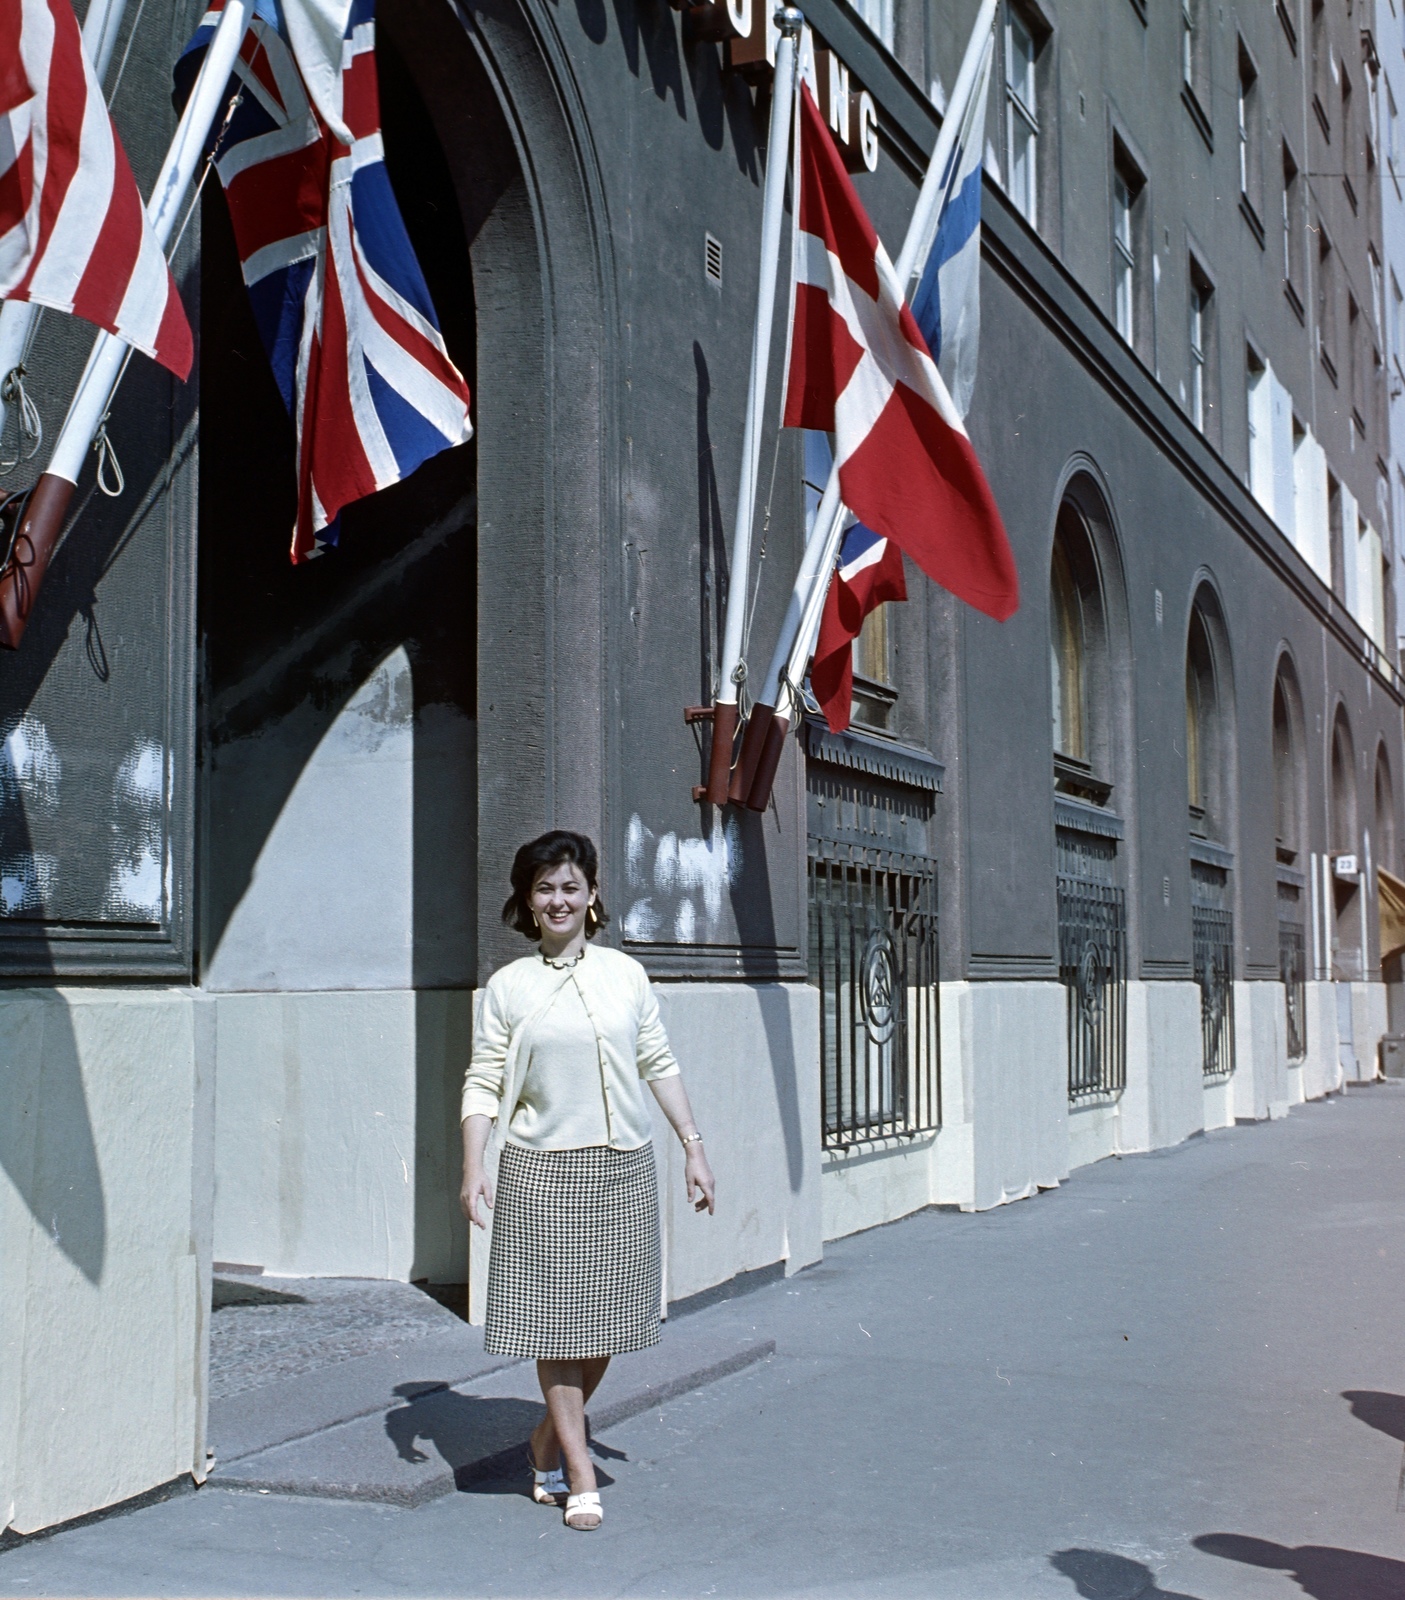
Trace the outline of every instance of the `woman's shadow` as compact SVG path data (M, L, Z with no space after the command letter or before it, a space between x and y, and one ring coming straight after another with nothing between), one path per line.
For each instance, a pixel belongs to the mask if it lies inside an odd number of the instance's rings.
M402 1460L417 1464L430 1459L418 1442L429 1444L453 1471L456 1488L463 1492L525 1494L531 1492L526 1440L546 1412L543 1403L514 1398L482 1397L461 1393L445 1384L409 1383L396 1386L395 1392L406 1403L386 1413L385 1432ZM599 1458L627 1459L624 1453L591 1439L592 1454ZM615 1481L597 1467L597 1479L606 1486Z
M1112 1552L1081 1548L1072 1548L1056 1552L1048 1559L1055 1569L1073 1582L1081 1600L1195 1600L1192 1596L1158 1587L1153 1571L1143 1563Z

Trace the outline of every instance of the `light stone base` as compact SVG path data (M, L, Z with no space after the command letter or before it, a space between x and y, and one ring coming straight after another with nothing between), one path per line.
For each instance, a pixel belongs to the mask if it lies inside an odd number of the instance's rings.
M471 1041L472 993L466 990L218 994L202 1000L214 1018L217 1087L214 1258L291 1276L336 1276L462 1282L466 1271L467 1227L459 1211L460 1157L457 1106Z
M0 992L0 1061L5 1100L0 1116L0 1527L26 1533L110 1506L187 1474L203 1479L209 1284L210 1077L192 996L173 989L51 988Z

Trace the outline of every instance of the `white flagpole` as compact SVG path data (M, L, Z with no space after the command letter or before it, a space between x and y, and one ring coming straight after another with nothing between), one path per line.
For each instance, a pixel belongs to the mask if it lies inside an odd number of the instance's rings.
M796 705L796 694L817 637L825 597L843 536L846 512L841 500L837 464L832 468L810 531L765 682L752 713L740 765L755 771L746 804L764 811ZM982 1L895 268L896 276L905 293L925 261L954 176L953 158L992 40L999 0Z
M715 806L726 804L731 777L732 748L738 720L739 689L744 677L743 640L749 588L751 539L784 209L785 185L795 83L796 46L804 18L798 10L785 5L774 13L780 34L775 65L764 185L758 299L751 355L750 374L722 650L712 720L712 744L705 798Z
M94 344L49 463L29 498L14 544L14 560L0 575L0 644L15 649L23 635L37 590L57 542L66 510L85 458L106 413L131 347L114 335L102 331ZM182 199L193 177L221 102L250 18L251 0L228 0L209 44L147 206L147 216L158 246L164 251L174 229Z
M6 404L2 384L24 361L40 308L27 301L6 301L0 307L0 435L6 421ZM83 47L92 65L98 86L103 86L124 18L126 0L91 0L82 30Z

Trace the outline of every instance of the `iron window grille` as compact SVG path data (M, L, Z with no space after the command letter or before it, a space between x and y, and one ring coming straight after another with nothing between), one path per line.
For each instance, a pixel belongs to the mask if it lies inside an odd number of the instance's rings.
M1194 977L1201 990L1202 1068L1205 1079L1223 1079L1234 1072L1234 1001L1233 988L1234 942L1233 913L1228 909L1200 904L1192 904Z
M1057 907L1058 911L1059 975L1067 990L1068 1090L1070 1102L1115 1095L1126 1086L1126 890L1112 882L1115 847L1112 841L1079 835L1060 829L1058 835Z
M822 1144L828 1150L935 1130L941 1122L938 963L937 865L929 859L812 837L809 843L809 977L821 994Z
M1303 924L1293 921L1279 920L1279 966L1285 994L1287 1056L1291 1061L1305 1057L1307 1044L1305 932Z

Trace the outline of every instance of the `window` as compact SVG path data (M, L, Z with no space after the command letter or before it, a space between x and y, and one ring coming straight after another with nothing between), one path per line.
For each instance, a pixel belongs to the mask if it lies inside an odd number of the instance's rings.
M1080 761L1086 760L1084 643L1081 600L1071 572L1064 540L1056 536L1053 552L1051 582L1051 668L1053 743L1055 753Z
M1196 23L1193 0L1181 0L1182 22L1181 34L1182 44L1181 54L1182 78L1184 85L1194 90L1196 80L1195 69L1196 45Z
M1146 207L1144 178L1119 139L1114 142L1112 200L1112 256L1114 321L1119 332L1129 345L1142 350L1149 329L1141 302L1144 294L1144 261L1149 252L1143 241Z
M1335 255L1325 227L1319 220L1318 237L1318 276L1317 335L1320 359L1325 371L1334 385L1339 381L1336 360L1336 288Z
M1304 182L1295 158L1286 142L1282 145L1283 189L1282 219L1283 231L1283 263L1285 294L1300 321L1304 320L1303 283L1303 262L1302 255L1306 233L1303 205Z
M894 9L893 0L855 0L855 8L863 19L889 49L893 48L895 34L894 25Z
M1393 269L1390 273L1390 284L1388 304L1388 335L1390 353L1397 363L1402 363L1402 299L1402 291Z
M1240 190L1252 213L1247 219L1262 244L1262 169L1260 139L1260 112L1257 70L1242 39L1239 44L1238 59L1237 110Z
M1340 70L1340 103L1341 109L1340 136L1340 147L1343 153L1342 184L1353 213L1358 210L1358 201L1350 169L1357 156L1353 130L1352 84L1343 64Z
M1387 163L1394 178L1398 180L1401 163L1401 149L1398 110L1388 78L1385 82L1385 151Z
M1382 265L1373 245L1368 245L1368 260L1372 289L1372 310L1374 327L1378 334L1384 331L1385 324L1383 308L1384 298Z
M1364 409L1365 369L1362 346L1361 315L1359 306L1354 296L1349 294L1347 300L1347 353L1349 389L1352 406L1352 422L1359 436L1364 439L1365 431Z
M1036 72L1039 44L1027 19L1012 6L1007 9L1005 38L1006 128L1008 191L1015 206L1032 225L1038 224L1038 139L1039 131Z
M1225 809L1227 790L1222 777L1225 757L1219 675L1211 630L1219 609L1206 597L1212 593L1204 586L1192 609L1186 649L1186 770L1190 828L1192 835L1217 839L1226 838L1228 830Z
M1211 314L1213 290L1203 270L1192 256L1189 265L1189 390L1188 397L1190 414L1197 428L1205 431L1213 402L1209 395L1207 375L1207 356L1210 346Z
M1331 78L1331 51L1325 0L1311 0L1310 26L1311 30L1311 53L1313 109L1325 138L1331 140L1331 120L1328 108L1330 101L1328 86Z

